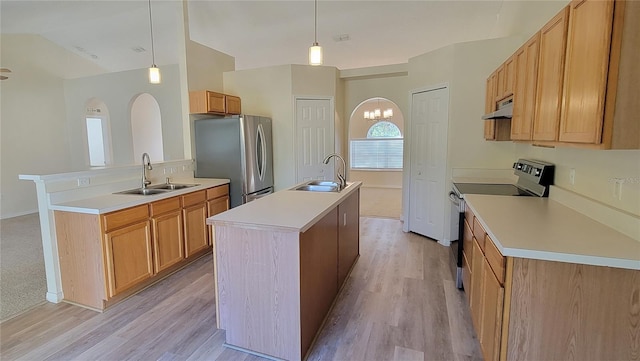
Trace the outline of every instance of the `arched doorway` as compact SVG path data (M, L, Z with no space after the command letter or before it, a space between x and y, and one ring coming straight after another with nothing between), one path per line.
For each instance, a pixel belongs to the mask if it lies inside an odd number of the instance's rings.
M131 123L134 161L138 161L143 153L148 153L153 162L164 161L163 140L161 116L159 104L153 96L147 93L143 93L133 98L131 106Z
M404 117L398 106L391 100L379 97L374 97L361 102L352 112L349 123L349 180L363 181L363 188L361 192L361 214L366 215L394 218L400 218L402 207L403 162L404 132Z

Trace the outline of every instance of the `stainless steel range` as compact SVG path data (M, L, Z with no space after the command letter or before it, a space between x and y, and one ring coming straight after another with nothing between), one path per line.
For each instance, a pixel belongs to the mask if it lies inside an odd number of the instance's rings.
M518 178L516 184L454 183L449 197L456 207L458 215L458 241L452 243L452 259L455 264L456 286L462 289L462 243L464 227L464 215L465 209L464 194L480 194L506 196L530 196L547 197L549 192L549 186L553 184L555 166L553 164L537 160L520 159L513 165L514 173Z

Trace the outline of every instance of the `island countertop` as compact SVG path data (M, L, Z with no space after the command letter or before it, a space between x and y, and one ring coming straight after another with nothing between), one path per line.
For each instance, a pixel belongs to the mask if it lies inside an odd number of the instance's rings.
M230 183L229 179L197 178L183 178L174 180L171 183L178 184L197 184L196 186L170 191L152 195L118 194L113 193L61 203L49 205L51 210L91 214L102 214L156 201L181 195Z
M300 232L305 232L318 221L350 195L361 187L362 182L350 182L346 188L339 192L323 192L301 191L290 189L282 190L263 198L250 202L207 219L207 224L214 225L248 226L252 228L269 229L275 229Z
M559 203L547 198L480 195L469 194L464 196L466 205L470 208L502 254L506 256L593 265L640 270L640 242Z

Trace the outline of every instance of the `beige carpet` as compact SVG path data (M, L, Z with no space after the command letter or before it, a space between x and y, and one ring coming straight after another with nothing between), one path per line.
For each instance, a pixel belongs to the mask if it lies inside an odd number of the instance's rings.
M402 208L402 190L394 188L386 188L362 187L360 194L360 216L367 216L380 217L387 218L400 219Z
M46 302L46 280L39 218L38 213L0 220L0 321L3 321L29 309L36 305Z

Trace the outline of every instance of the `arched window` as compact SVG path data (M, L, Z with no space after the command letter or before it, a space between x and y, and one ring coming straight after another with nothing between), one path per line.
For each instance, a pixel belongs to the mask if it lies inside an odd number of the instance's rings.
M350 163L352 169L370 169L393 170L400 170L403 166L403 138L400 129L394 123L387 121L378 121L369 127L367 134L367 138L359 139L352 139L350 142Z

